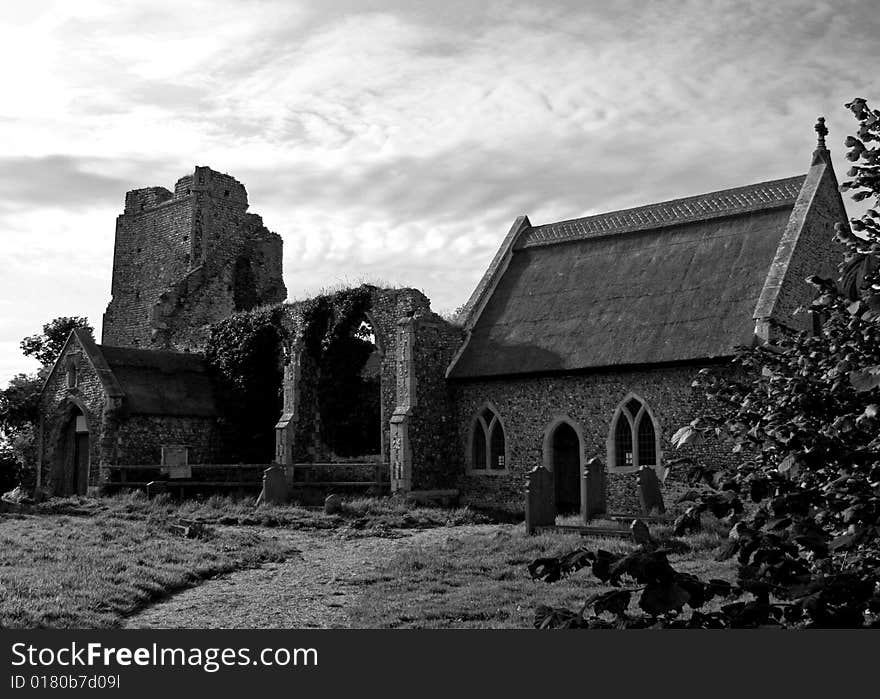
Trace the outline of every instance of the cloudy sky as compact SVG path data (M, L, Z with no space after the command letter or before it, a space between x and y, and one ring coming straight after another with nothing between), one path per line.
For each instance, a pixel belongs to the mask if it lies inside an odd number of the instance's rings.
M98 330L109 295L115 219L130 188L172 184L199 164L230 173L247 185L252 210L284 238L284 275L292 299L341 282L376 281L420 287L440 312L464 303L515 217L526 212L536 224L802 173L809 164L816 115L826 115L838 176L847 171L842 141L855 122L842 105L856 95L880 102L878 20L873 2L667 0L663 1L479 2L475 0L208 0L92 1L4 0L0 5L0 60L4 66L0 121L0 386L14 373L36 368L19 353L18 341L58 315L87 315Z

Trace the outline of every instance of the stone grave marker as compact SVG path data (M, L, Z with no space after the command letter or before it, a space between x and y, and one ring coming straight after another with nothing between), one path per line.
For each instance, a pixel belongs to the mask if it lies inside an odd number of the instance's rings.
M649 545L653 543L649 528L641 519L634 519L631 524L630 528L633 541L638 545Z
M639 492L639 497L643 513L650 516L655 509L660 514L665 514L665 507L662 496L659 480L653 467L645 466L639 469L637 477Z
M525 506L525 519L527 534L533 534L536 527L554 525L556 516L555 492L553 474L546 468L539 466L528 472L527 476Z
M594 457L587 462L583 478L581 498L583 519L585 525L596 515L605 514L607 510L605 497L606 489L605 469L602 460L598 457Z
M257 503L270 504L285 504L288 500L288 488L284 468L276 465L265 469L263 473L263 489Z
M146 494L149 499L168 492L167 485L165 481L149 481L146 486Z
M330 494L325 498L324 505L324 512L329 515L338 514L342 509L342 502L340 496L336 494Z

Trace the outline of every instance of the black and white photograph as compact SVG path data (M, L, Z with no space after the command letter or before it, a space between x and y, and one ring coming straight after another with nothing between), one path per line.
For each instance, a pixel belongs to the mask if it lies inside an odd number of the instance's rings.
M150 630L516 629L573 643L618 630L763 630L880 628L880 144L880 7L867 1L589 0L190 0L11 0L0 5L0 438L0 629L21 632ZM31 681L39 653L17 649L10 687ZM102 688L124 690L125 676L108 670ZM308 663L308 654L285 653L274 664Z

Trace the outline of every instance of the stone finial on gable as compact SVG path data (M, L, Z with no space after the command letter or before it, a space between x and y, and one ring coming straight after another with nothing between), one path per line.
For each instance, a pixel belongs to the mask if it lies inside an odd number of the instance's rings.
M814 128L818 135L817 149L826 149L825 136L829 133L827 128L825 125L825 118L820 115Z
M825 162L830 164L830 153L826 146L825 138L829 133L828 129L825 125L825 117L819 116L815 125L814 129L818 135L817 144L816 148L813 153L813 157L812 164L815 165L821 162Z

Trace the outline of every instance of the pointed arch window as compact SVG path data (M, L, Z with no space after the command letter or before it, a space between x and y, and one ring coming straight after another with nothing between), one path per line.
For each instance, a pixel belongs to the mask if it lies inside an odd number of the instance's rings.
M497 412L489 406L485 406L476 415L473 422L471 432L471 445L469 457L469 470L473 472L490 473L502 472L507 470L506 440L503 426Z
M618 408L613 418L609 438L609 449L608 462L610 468L620 470L636 470L643 466L658 467L660 459L660 451L656 426L652 415L644 401L637 397L631 396L624 400Z
M72 355L67 358L65 369L66 381L66 388L75 388L78 384L78 364L79 366L78 356Z

